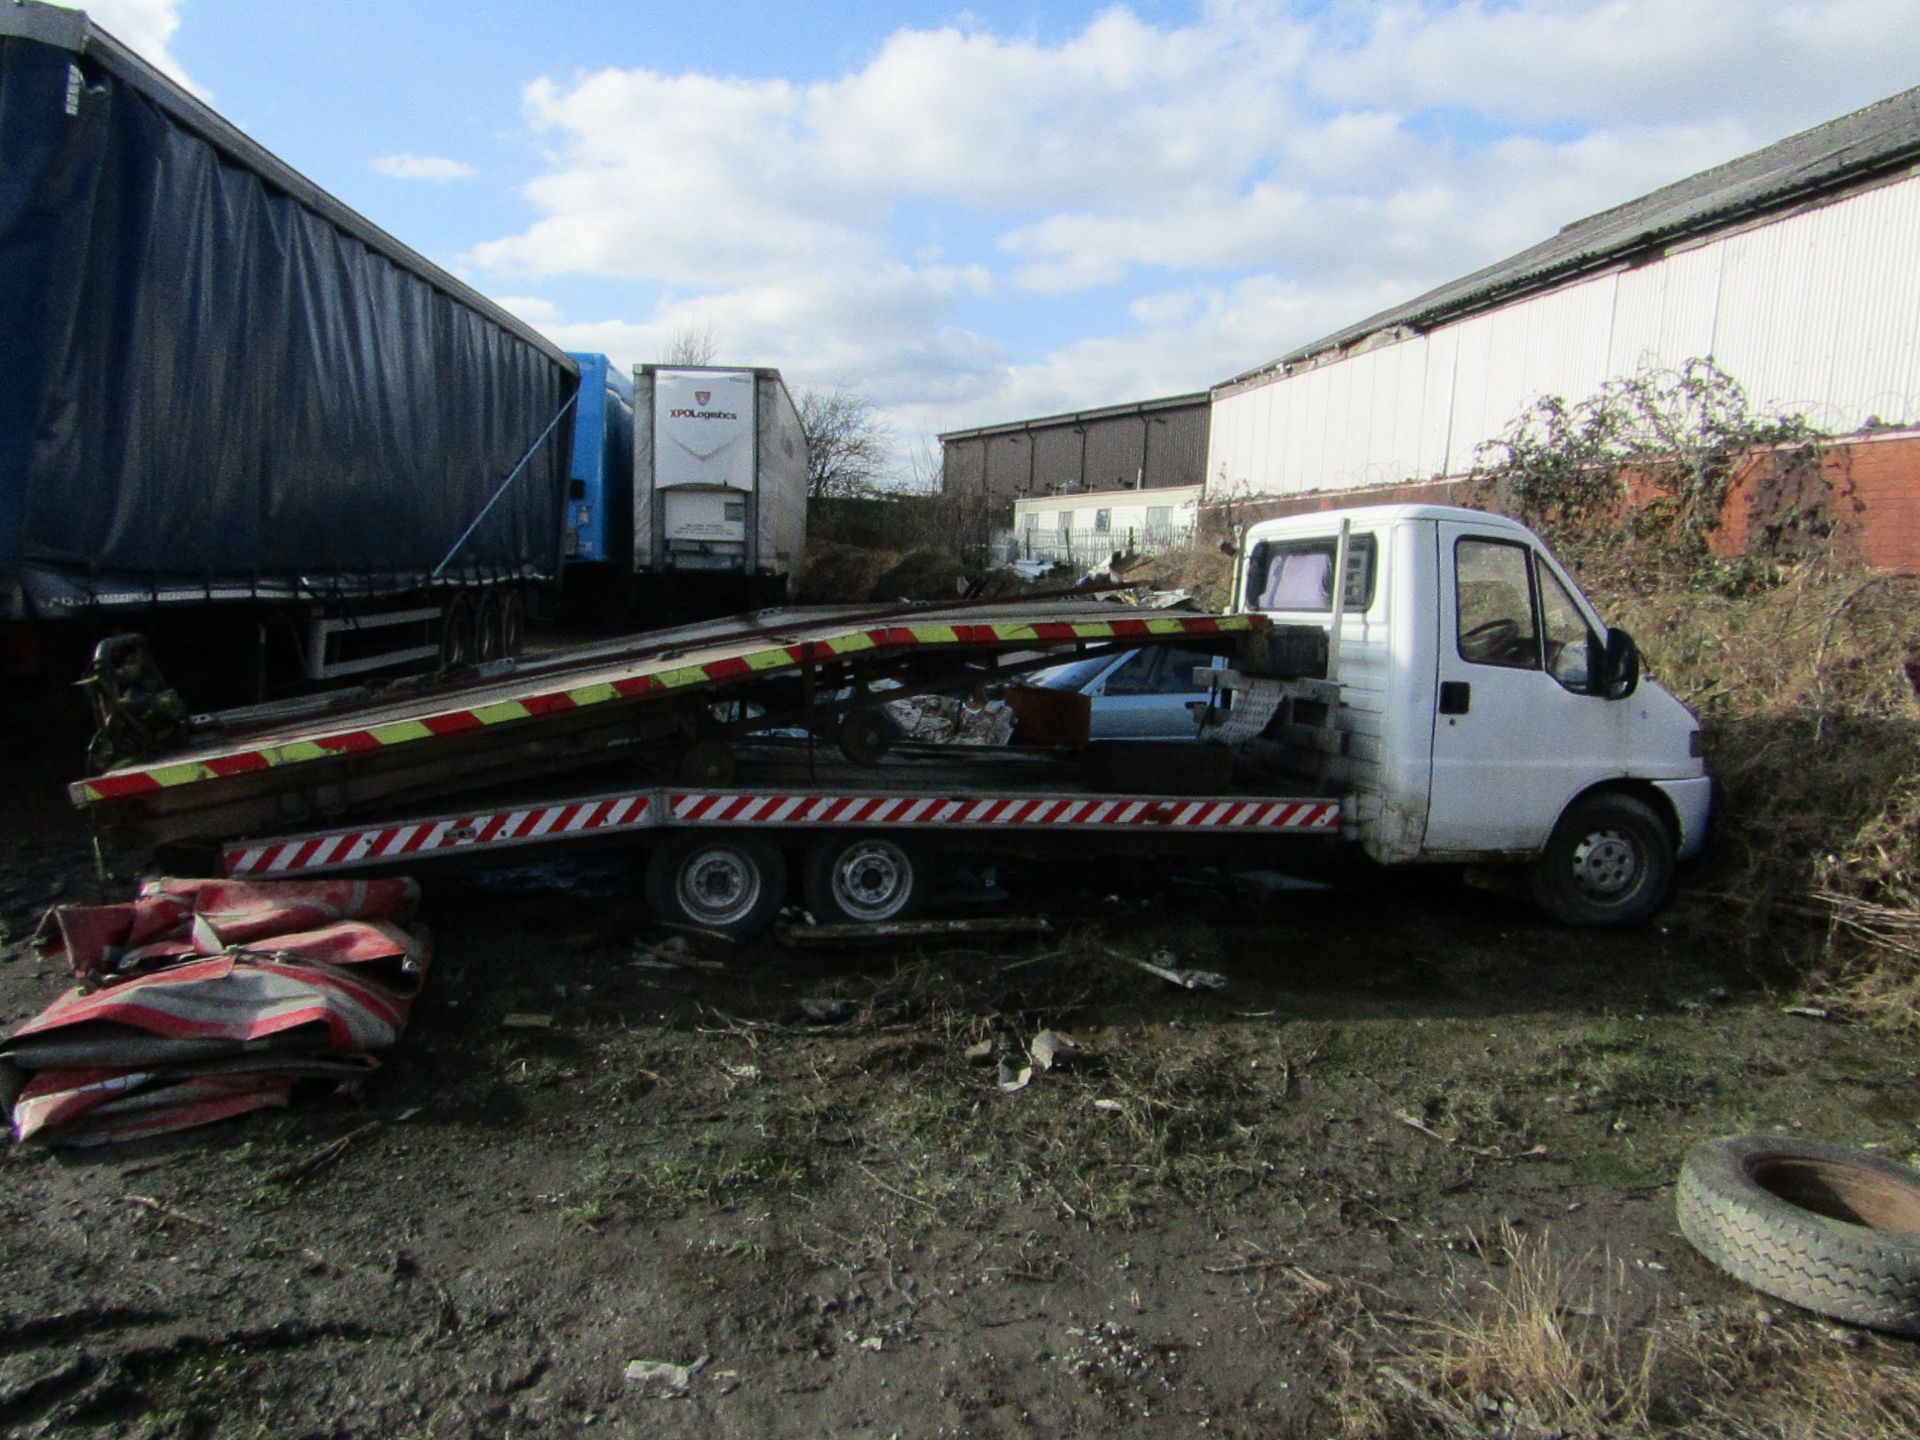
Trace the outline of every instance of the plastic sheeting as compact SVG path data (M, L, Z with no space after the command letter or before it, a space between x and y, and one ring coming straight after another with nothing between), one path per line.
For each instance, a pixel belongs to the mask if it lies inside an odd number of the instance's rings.
M50 28L43 6L8 7L0 32L0 346L7 372L0 394L0 579L18 578L44 614L96 595L196 586L389 588L418 580L434 568L575 391L578 373L564 354L304 181L81 20L76 49L29 36ZM559 562L571 423L561 423L464 547L447 574L552 574Z
M16 1138L84 1145L134 1138L198 1125L289 1100L301 1085L352 1091L378 1066L372 1053L397 1044L432 956L430 936L411 921L420 891L410 879L239 882L160 878L144 883L136 900L124 904L65 908L48 913L35 940L40 956L67 959L79 984L0 1042L0 1088Z

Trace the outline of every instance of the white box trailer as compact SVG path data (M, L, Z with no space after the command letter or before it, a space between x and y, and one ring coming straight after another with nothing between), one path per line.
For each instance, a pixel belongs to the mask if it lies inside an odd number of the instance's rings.
M645 364L634 369L633 565L636 575L666 581L676 578L736 602L719 608L740 609L782 602L803 561L806 537L807 443L796 408L778 369Z
M1248 531L1239 581L1242 613L1215 618L1029 598L901 618L802 616L652 654L495 682L486 692L378 714L328 715L324 723L122 768L76 785L75 800L154 806L176 793L199 838L221 838L224 873L255 877L403 866L535 845L631 835L649 843L649 899L668 918L745 936L772 922L797 867L806 901L821 920L880 922L906 918L926 900L931 852L1078 854L1125 849L1283 864L1290 846L1347 844L1382 864L1443 863L1523 866L1542 909L1571 924L1626 924L1644 920L1667 898L1676 865L1705 846L1713 797L1693 714L1641 671L1633 639L1608 627L1536 536L1515 521L1473 510L1401 505L1290 517ZM800 680L807 715L822 695L863 694L890 669L926 691L1004 675L1022 652L1115 654L1148 644L1198 647L1228 658L1202 671L1214 692L1196 707L1196 743L1114 750L940 746L938 756L869 754L850 767L792 751L756 754L754 731L776 720L778 686ZM482 792L480 738L499 727L507 758L562 742L597 709L684 693L683 719L761 713L698 742L700 781L630 783L616 790ZM341 820L281 835L248 835L242 821L309 768L338 793L385 750L389 785L425 779L441 763L440 790L463 795L462 809ZM580 734L634 759L672 756L675 732L622 727ZM986 667L913 676L897 668L916 654ZM469 766L464 781L435 757Z

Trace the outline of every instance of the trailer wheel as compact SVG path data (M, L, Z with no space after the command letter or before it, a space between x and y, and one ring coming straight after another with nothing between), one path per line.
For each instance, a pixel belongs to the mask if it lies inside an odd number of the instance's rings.
M885 835L870 834L828 835L808 852L802 887L809 909L820 923L881 923L910 919L924 909L926 870L917 849Z
M766 841L755 837L692 833L656 847L648 859L647 892L650 908L661 918L715 931L735 939L747 939L762 932L773 922L784 900L787 871L782 853Z
M463 592L455 595L447 604L441 617L440 640L441 668L448 671L473 664L475 656L475 615L471 597Z
M525 594L517 588L509 588L501 593L499 604L500 658L518 658L524 649L527 608Z
M836 744L843 756L856 764L874 764L887 754L898 737L898 728L884 711L875 706L853 710L841 718L836 730Z
M1586 926L1630 925L1645 921L1664 902L1671 885L1674 866L1674 841L1665 823L1647 804L1627 795L1601 794L1574 804L1560 820L1541 855L1533 863L1530 876L1533 898L1548 915L1567 924Z
M500 659L504 655L503 608L499 592L488 589L481 592L474 608L475 656L477 663L484 664Z

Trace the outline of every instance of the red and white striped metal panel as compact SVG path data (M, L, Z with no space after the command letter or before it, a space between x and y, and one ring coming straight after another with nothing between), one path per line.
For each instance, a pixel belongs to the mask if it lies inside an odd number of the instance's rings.
M763 828L768 829L850 827L944 830L1150 831L1193 834L1226 830L1331 834L1341 829L1342 814L1339 800L1220 797L957 795L774 790L646 791L240 842L225 849L222 871L233 877L307 874L374 866L456 852L502 849L609 833L669 827Z

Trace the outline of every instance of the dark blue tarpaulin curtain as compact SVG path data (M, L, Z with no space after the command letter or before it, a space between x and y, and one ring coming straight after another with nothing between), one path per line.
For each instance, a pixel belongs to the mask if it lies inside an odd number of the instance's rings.
M382 254L215 149L118 76L58 47L0 38L0 575L44 572L111 589L115 579L302 576L320 583L401 581L431 571L574 390L574 373L557 358ZM448 571L551 570L558 559L567 467L565 426L540 450ZM76 113L69 113L69 65L84 76Z

